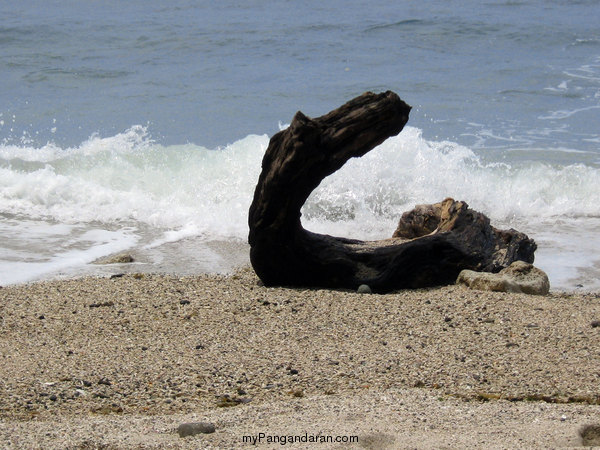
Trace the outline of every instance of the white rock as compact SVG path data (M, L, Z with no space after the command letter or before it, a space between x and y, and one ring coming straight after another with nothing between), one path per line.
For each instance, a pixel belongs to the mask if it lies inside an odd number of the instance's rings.
M470 270L465 270L461 271L457 279L457 284L466 286L472 289L505 292L522 293L538 295L544 295L548 294L550 286L549 280L546 273L530 264L522 261L515 261L508 267L502 270L497 274L485 272L477 272Z

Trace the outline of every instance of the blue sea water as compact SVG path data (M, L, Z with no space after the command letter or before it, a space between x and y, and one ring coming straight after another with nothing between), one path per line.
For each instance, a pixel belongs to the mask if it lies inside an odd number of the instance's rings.
M27 0L0 4L0 284L110 270L89 264L96 258L125 249L140 257L134 269L183 273L226 270L244 259L248 209L269 137L290 121L297 110L318 117L364 91L394 90L413 107L408 126L398 135L324 181L305 205L302 222L310 230L367 239L389 237L401 213L419 203L437 202L450 195L489 215L495 226L521 229L537 241L536 265L547 271L555 289L600 290L600 3L596 1L433 1L429 2L287 1L105 1L101 2Z

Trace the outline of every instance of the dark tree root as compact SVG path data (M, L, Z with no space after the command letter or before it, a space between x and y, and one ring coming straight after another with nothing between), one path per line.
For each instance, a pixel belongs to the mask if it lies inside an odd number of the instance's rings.
M536 244L524 234L513 230L502 231L493 228L485 215L469 209L467 204L449 199L433 205L421 205L403 215L393 238L368 242L313 233L301 228L300 210L311 193L324 178L341 168L349 158L362 156L391 136L398 134L407 122L411 108L394 93L390 91L381 94L365 93L323 116L311 119L298 111L287 129L275 134L271 139L262 162L262 169L249 213L249 228L250 260L255 271L266 286L300 286L356 289L360 284L368 284L374 292L387 292L399 289L453 284L462 269L497 272L517 259L532 263Z

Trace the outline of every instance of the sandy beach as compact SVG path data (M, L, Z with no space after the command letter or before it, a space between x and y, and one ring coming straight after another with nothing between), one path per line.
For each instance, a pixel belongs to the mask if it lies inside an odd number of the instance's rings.
M249 267L230 275L179 276L142 274L49 281L0 288L0 448L250 448L253 439L262 448L491 448L553 448L581 446L578 430L600 420L600 294L554 293L544 297L468 290L457 286L374 295L329 290L264 287ZM181 423L198 421L214 423L216 432L181 438L176 431ZM306 444L311 437L322 442Z

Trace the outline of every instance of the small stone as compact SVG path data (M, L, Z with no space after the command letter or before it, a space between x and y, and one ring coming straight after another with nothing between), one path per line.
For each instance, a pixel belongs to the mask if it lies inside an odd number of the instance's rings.
M101 265L108 264L121 264L134 262L134 258L130 254L126 253L119 253L121 254L111 255L106 257L100 258L94 261L93 264L97 264Z
M96 308L105 307L109 307L114 306L114 302L110 301L106 301L108 302L93 303L88 306L91 308Z
M582 441L582 445L587 447L600 446L600 424L591 424L589 425L585 425L578 431Z
M466 286L471 289L504 292L523 293L535 295L547 295L550 287L549 280L546 273L530 264L522 261L515 261L509 266L497 273L481 272L477 272L470 270L464 270L460 272L456 282L457 284Z
M296 369L290 369L289 371L290 375L296 375L298 374L298 370Z
M215 432L215 425L211 423L207 422L194 422L190 423L184 423L180 425L177 430L178 433L181 438L189 436L193 436L199 434L209 434Z
M561 421L563 422L567 420L567 416L563 414L560 418Z
M102 378L98 381L98 385L99 384L110 386L112 383L106 378Z
M252 398L233 396L235 397L231 397L228 393L223 395L217 396L217 407L231 407L251 402Z
M57 400L57 396L53 394L49 396L49 398L51 401L55 401Z
M45 316L44 315L40 315L39 317L38 315L38 319L43 320L45 319Z
M190 301L185 299L184 300L180 300L180 302L178 302L182 305L186 305L190 304Z
M363 284L359 286L357 290L357 293L362 294L371 294L372 292L371 288L367 285L365 284Z
M92 412L93 411L99 414L105 415L109 415L113 413L120 413L124 412L122 407L114 403L110 405L105 405L99 408L92 409Z
M600 320L595 320L591 322L591 326L594 328L600 327Z

